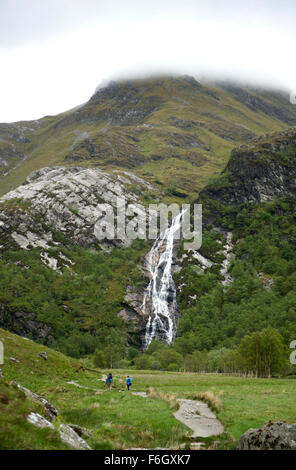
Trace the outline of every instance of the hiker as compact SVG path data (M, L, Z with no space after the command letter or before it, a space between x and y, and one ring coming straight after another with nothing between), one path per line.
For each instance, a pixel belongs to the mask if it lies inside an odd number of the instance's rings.
M129 389L132 383L131 378L128 376L127 375L126 382L127 389L129 392Z
M109 391L111 391L112 385L112 373L109 373L106 380L106 383Z

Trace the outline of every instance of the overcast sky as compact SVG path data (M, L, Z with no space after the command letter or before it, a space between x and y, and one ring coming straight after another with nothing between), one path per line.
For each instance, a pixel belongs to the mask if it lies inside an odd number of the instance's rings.
M64 111L87 101L99 83L119 77L132 77L138 74L165 72L236 79L263 85L285 88L291 91L296 89L296 63L295 59L296 43L296 0L70 0L0 0L0 122L9 122L24 119L34 119Z

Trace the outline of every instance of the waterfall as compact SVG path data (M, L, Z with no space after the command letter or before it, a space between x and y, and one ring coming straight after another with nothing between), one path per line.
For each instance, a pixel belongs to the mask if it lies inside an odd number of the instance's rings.
M224 248L221 253L225 256L225 258L222 263L222 267L220 271L221 274L224 278L223 282L222 280L222 285L225 286L229 285L233 280L231 276L228 272L228 270L230 263L232 255L233 246L232 241L232 233L228 231L226 238L226 244Z
M149 318L146 326L145 343L145 347L148 347L153 338L157 336L169 343L173 341L176 331L176 322L175 318L177 310L176 290L172 275L172 269L175 233L181 229L183 211L172 220L171 226L162 233L155 241L147 257L146 267L150 276L150 281L145 291L141 310L144 313L149 313Z

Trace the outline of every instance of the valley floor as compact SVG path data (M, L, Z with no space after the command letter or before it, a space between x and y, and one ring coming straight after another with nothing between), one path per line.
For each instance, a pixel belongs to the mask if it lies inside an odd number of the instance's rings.
M101 376L109 371L83 369L78 361L71 359L28 340L23 339L0 329L0 339L5 345L5 364L0 367L4 376L0 380L0 449L60 449L68 447L58 442L56 435L35 428L24 418L33 406L29 401L22 398L6 385L13 380L43 396L53 404L59 411L58 421L77 424L86 429L91 435L87 440L92 449L168 448L172 449L189 448L192 442L204 442L204 448L234 449L241 434L250 428L256 428L271 420L284 420L296 423L295 399L296 393L295 381L291 379L255 379L229 376L218 374L204 374L165 372L157 371L113 370L114 383L111 391L107 391ZM224 434L207 438L193 438L190 429L175 419L174 414L178 408L177 399L197 399L198 394L210 392L221 401L221 411L213 410L224 427ZM125 388L125 378L128 373L133 379L132 391L127 392ZM147 391L147 397L137 396L131 392ZM40 351L46 351L49 359L45 360L38 355ZM11 356L19 362L11 361Z

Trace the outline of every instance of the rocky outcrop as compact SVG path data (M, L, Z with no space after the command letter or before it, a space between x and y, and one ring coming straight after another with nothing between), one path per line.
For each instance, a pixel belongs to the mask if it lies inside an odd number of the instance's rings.
M269 101L267 93L263 93L263 96L258 96L257 94L259 90L244 88L240 87L238 84L226 82L218 82L218 85L232 95L239 101L248 107L251 111L258 112L258 111L287 123L288 125L292 126L296 125L296 121L294 113L285 107L284 109L277 104L277 106L274 102L274 100ZM289 95L285 92L280 92L274 91L272 94L281 100L289 102Z
M27 421L32 424L36 427L41 428L46 428L55 429L52 423L39 414L34 412L31 412L27 417Z
M250 429L243 434L240 438L237 445L238 450L296 450L296 424L291 424L281 421L272 421L257 429Z
M28 398L34 402L39 404L43 408L45 416L51 421L55 418L57 417L58 413L57 409L49 402L44 398L28 389L15 382L13 382L11 383L24 393Z
M87 430L76 424L68 424L69 427L79 435L77 436L84 438L91 437L91 435Z
M139 197L127 187L132 186L140 193L147 188L147 182L138 177L132 177L126 171L124 175L117 173L107 173L97 169L87 169L80 167L55 167L53 168L44 168L33 173L27 178L26 182L0 199L0 235L3 234L3 239L10 240L24 249L39 247L41 251L41 260L52 269L58 270L62 265L71 268L72 262L61 253L57 258L53 258L46 252L52 247L57 247L60 243L53 240L53 232L58 231L72 242L82 246L98 245L98 241L95 231L95 225L102 215L102 205L111 205L116 210L118 203L135 204L140 202ZM125 246L129 244L130 240L113 240L114 245ZM152 186L148 185L150 191L157 193ZM12 211L12 203L16 203ZM104 242L110 243L109 239Z
M85 430L79 426L74 424L69 425L64 423L59 424L58 429L56 422L52 423L58 415L58 410L44 398L28 389L13 381L12 384L24 393L28 399L40 405L44 412L46 418L38 413L32 411L27 417L27 421L34 426L38 428L48 428L54 430L56 429L59 433L61 441L73 448L80 450L92 450L88 444L82 437L90 437L90 434Z
M107 120L114 124L118 123L128 125L134 122L140 122L147 116L158 109L161 105L163 101L159 96L155 95L147 90L142 90L140 86L136 83L132 81L121 82L116 82L112 81L107 86L99 89L91 98L90 103L99 104L108 103L108 107L102 110L100 117L102 121ZM144 91L148 92L148 96L145 96Z
M69 425L62 423L59 427L59 433L61 441L73 448L79 450L92 450L88 444L80 435L74 428L78 430L87 437L91 436L78 426L74 425ZM34 426L38 428L48 428L54 430L56 429L54 425L39 414L32 411L27 417L27 421Z
M118 313L118 317L122 319L126 323L129 336L134 344L138 346L138 347L142 347L145 342L146 326L148 316L143 313L142 309L143 295L143 291L138 289L134 286L130 285L131 286L127 286L126 292L122 306L121 310Z
M69 425L62 423L59 428L60 435L61 441L74 448L80 450L91 450L90 446L88 445L86 441L79 436Z
M295 165L296 149L296 129L292 128L282 132L271 134L252 140L249 145L240 146L232 152L230 160L220 178L201 192L200 200L205 201L209 199L216 200L225 204L235 204L250 203L270 201L278 197L292 196L296 196L296 169Z
M47 360L48 359L48 355L46 351L38 353L38 356L42 358L43 360Z
M35 320L35 316L33 312L17 311L13 311L9 309L4 305L0 305L0 323L2 327L10 331L23 337L30 335L34 340L40 340L49 339L51 331L51 327L42 322Z

